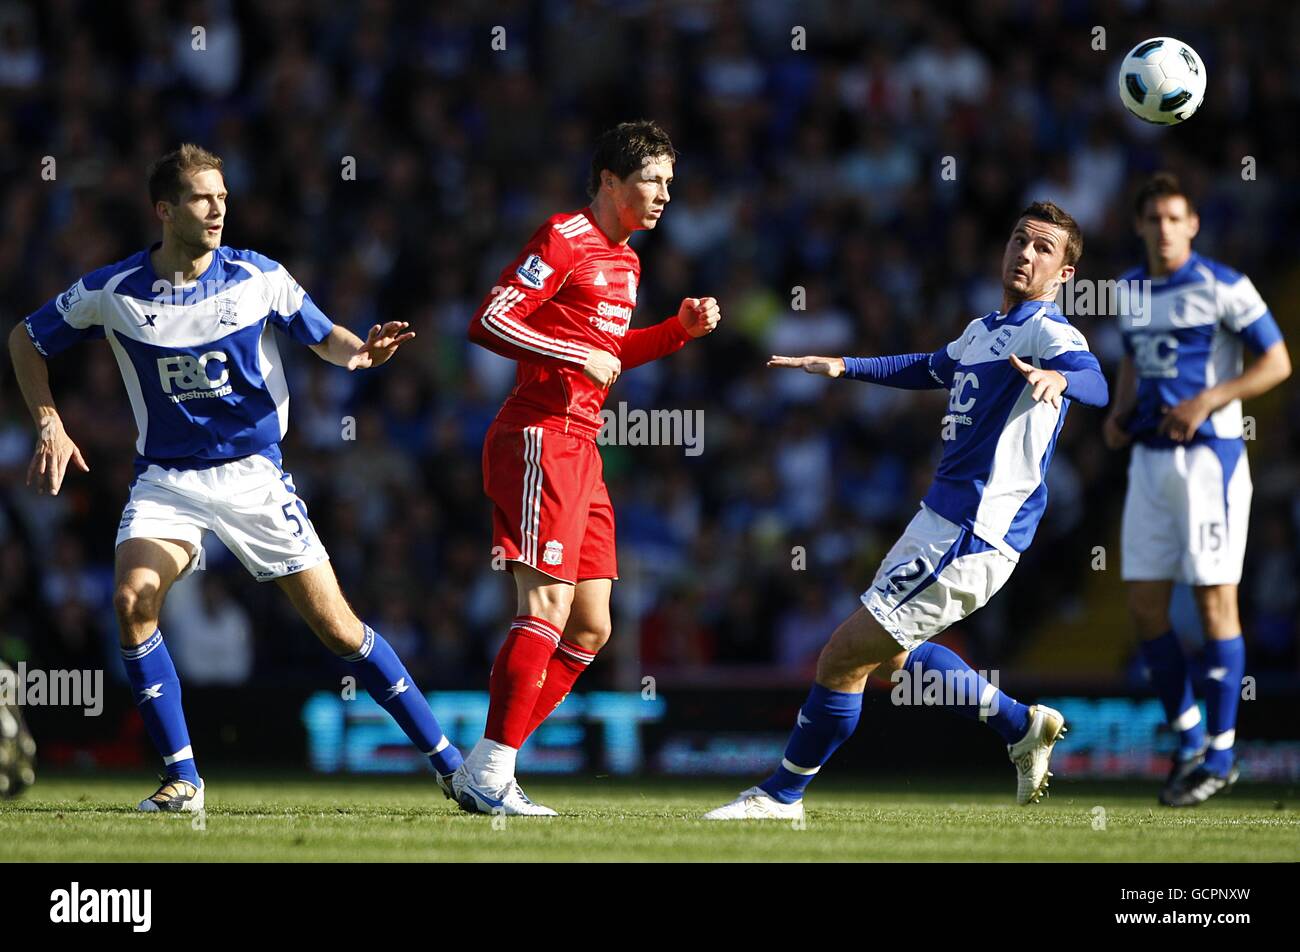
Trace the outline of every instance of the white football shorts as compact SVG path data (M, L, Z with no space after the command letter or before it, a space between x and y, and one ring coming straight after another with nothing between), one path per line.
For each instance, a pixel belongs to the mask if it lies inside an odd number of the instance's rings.
M870 589L861 595L861 601L879 624L907 651L914 648L985 605L1008 580L1017 563L967 529L958 526L923 505L883 560Z
M199 568L204 533L211 530L257 580L269 580L304 570L329 559L313 528L302 500L297 495L290 476L265 456L255 455L201 469L179 470L152 465L133 483L119 528L116 545L134 537L176 540L191 546L192 557L181 578Z
M1132 449L1122 527L1122 578L1126 581L1170 580L1196 586L1240 583L1242 573L1253 488L1243 441L1225 441L1157 449L1137 444Z

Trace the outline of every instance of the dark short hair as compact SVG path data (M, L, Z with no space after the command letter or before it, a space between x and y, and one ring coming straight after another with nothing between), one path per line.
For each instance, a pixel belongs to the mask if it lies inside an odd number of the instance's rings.
M166 201L178 204L183 186L182 176L187 173L212 169L223 171L223 163L220 157L198 145L191 143L184 143L176 149L162 156L151 165L148 172L148 188L151 202Z
M675 161L677 154L667 133L654 121L645 119L621 123L603 132L596 141L588 183L588 195L594 199L600 189L600 173L608 168L621 180L642 167L644 160L666 155Z
M1064 260L1066 266L1074 266L1082 256L1083 240L1081 231L1075 219L1055 203L1048 201L1034 201L1020 213L1019 219L1028 218L1046 222L1064 230L1067 236Z
M1173 173L1162 171L1154 174L1139 186L1134 198L1134 216L1140 218L1143 214L1148 202L1153 199L1168 197L1184 197L1189 213L1196 214L1196 208L1191 198Z

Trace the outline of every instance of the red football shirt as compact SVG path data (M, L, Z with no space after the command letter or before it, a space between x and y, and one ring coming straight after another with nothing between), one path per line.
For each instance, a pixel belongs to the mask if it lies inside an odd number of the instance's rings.
M474 316L468 333L471 341L518 362L516 384L496 418L502 422L522 426L540 425L595 438L601 426L600 412L607 393L587 378L582 369L592 348L606 351L619 358L624 371L678 350L690 337L675 315L650 328L629 329L640 276L639 256L626 244L613 244L601 230L589 208L550 217L534 234L518 257L505 270Z

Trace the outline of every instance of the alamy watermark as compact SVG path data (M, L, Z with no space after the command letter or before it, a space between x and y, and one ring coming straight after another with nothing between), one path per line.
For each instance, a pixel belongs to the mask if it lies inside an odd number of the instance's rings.
M1064 316L1103 317L1125 317L1133 327L1145 327L1151 320L1152 284L1150 280L1084 279L1072 280L1061 285L1057 295L1057 302Z
M602 424L596 441L601 445L642 446L682 446L686 456L699 456L703 453L704 431L703 410L665 409L648 410L637 408L629 409L625 401L620 401L615 409L606 408L601 411Z
M16 705L20 707L51 706L83 707L83 716L99 716L103 709L103 670L55 670L29 669L25 662L19 662L15 669L0 666L0 705Z
M893 686L890 696L891 703L898 706L979 706L981 717L997 715L999 703L999 671L977 671L969 669L962 671L926 669L918 663L895 670L890 677Z
M149 932L151 928L152 891L148 888L82 888L79 882L73 881L67 889L57 889L51 892L49 918L52 923L83 924L121 923L130 925L135 933Z

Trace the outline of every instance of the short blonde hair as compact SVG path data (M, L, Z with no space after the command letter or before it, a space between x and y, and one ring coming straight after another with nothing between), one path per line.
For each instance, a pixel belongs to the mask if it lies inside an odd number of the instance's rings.
M191 143L184 143L175 150L162 156L149 167L148 184L151 202L166 201L175 204L179 203L183 185L182 176L187 173L212 169L223 171L223 163L220 157L201 146Z

